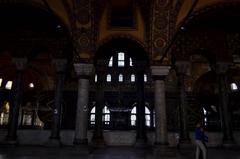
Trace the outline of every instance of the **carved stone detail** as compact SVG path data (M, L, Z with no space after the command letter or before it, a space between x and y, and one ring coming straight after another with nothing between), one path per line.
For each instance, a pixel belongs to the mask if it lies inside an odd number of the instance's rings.
M154 59L161 54L162 54L162 51L166 44L169 39L170 25L171 13L170 15L171 9L170 11L169 7L171 3L167 0L154 0L153 3L152 8L153 12L152 13L151 32L152 36L151 34L152 40L151 38L152 44L151 49L153 61L158 59Z
M152 76L167 76L171 67L169 66L151 66L151 70Z
M94 68L93 64L78 63L76 63L74 64L75 72L76 72L78 76L89 76L94 72Z

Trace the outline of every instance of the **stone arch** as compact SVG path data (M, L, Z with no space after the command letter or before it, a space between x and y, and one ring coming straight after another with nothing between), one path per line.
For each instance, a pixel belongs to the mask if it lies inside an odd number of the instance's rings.
M136 53L140 55L138 58L134 53L130 55L133 56L137 59L142 60L149 62L149 58L150 60L146 47L146 45L139 40L138 40L131 36L125 35L115 35L101 41L98 46L96 51L93 57L94 61L101 56L101 57L105 56L106 58L110 58L110 54L107 53L107 50L113 50L117 51L122 49L123 50L128 50L128 52L131 51L136 50L140 52ZM102 54L103 56L100 55Z
M186 24L186 25L191 21L196 18L204 14L208 14L211 11L227 7L240 7L240 2L238 1L225 2L221 1L223 2L212 3L214 4L211 3L206 6L204 6L194 11L191 15L186 21L184 25ZM183 25L183 21L181 21L178 23L178 27L181 27Z
M240 2L224 2L226 3L213 4L203 8L201 8L194 12L191 16L186 22L185 24L180 24L179 27L181 26L177 40L175 44L181 47L177 48L177 46L175 49L178 55L179 53L179 57L187 56L195 49L207 49L215 55L217 60L222 61L231 61L231 56L229 51L225 44L226 35L230 33L238 33L238 29L240 25L240 23L235 19L239 19L240 15L239 9L240 7Z

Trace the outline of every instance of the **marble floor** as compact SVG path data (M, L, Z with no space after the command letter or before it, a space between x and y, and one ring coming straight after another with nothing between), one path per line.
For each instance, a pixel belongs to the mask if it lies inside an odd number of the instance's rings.
M18 147L14 148L8 147L9 148L4 147L0 147L0 159L195 159L194 154L194 149L182 150L174 150L176 149L169 150L167 154L158 154L154 153L151 149L140 149L129 147L110 147L102 149L95 150L88 154L84 151L80 150L77 148L69 147L59 148L37 147L30 147L24 146L26 147ZM228 149L209 149L208 153L209 159L240 159L240 153L239 149L232 150Z

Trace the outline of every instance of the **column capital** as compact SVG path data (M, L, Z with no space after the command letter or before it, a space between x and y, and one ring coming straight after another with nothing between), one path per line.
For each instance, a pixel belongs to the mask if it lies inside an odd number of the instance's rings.
M13 58L13 60L12 60L15 65L17 70L19 71L23 71L27 66L27 61L28 63L27 58Z
M230 63L228 62L217 62L216 65L216 73L219 74L225 74L227 72L230 65Z
M64 72L65 72L67 64L67 60L65 59L53 59L52 62L53 66L54 66L57 73Z
M190 62L186 61L176 61L175 66L176 66L176 70L177 74L186 74L188 69L190 65Z
M151 66L150 69L151 69L151 73L154 79L155 78L163 78L164 79L169 73L170 68L171 70L171 66Z
M83 63L75 63L74 66L75 71L78 76L81 77L87 77L91 76L91 75L94 71L94 66L93 64Z

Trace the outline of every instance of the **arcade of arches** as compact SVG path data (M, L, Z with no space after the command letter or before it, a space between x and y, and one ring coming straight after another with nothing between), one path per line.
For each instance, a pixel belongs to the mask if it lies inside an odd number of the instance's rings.
M238 0L205 0L105 0L98 1L94 0L5 0L0 2L0 133L0 143L4 144L37 145L89 145L100 147L107 145L133 145L138 146L155 145L175 146L191 142L196 121L201 121L204 125L209 136L209 146L240 145L240 90L240 4Z

